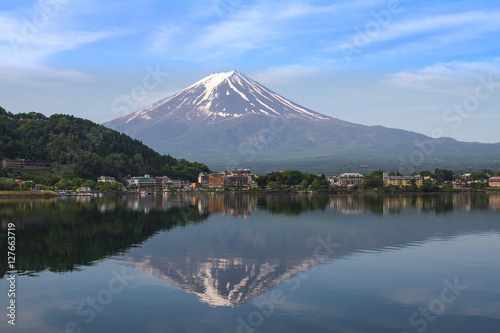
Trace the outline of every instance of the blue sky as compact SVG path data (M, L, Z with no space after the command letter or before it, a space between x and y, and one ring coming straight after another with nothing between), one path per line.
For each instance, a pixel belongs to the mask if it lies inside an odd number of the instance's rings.
M379 1L375 0L343 1L244 1L240 0L138 1L46 0L42 1L2 1L0 5L0 106L14 112L66 113L101 122L119 117L170 95L214 72L238 70L285 97L313 110L344 120L369 125L380 125L415 131L428 135L442 135L465 141L500 142L500 112L500 1ZM115 105L122 96L129 96L131 102L126 108Z

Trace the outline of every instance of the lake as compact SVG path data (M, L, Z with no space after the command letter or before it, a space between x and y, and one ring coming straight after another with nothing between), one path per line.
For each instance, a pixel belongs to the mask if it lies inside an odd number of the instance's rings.
M158 196L113 196L98 198L0 199L1 247L0 262L1 276L0 285L0 332L336 332L500 332L500 194L454 194L394 196L378 194L352 195L267 195L202 193ZM11 285L7 256L7 236L9 225L16 228L15 297L8 296ZM9 301L15 300L15 327L8 323Z

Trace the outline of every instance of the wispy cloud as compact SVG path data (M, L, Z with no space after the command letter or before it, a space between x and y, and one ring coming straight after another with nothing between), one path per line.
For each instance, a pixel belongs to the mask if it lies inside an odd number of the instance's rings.
M288 82L292 80L304 79L304 76L309 76L317 73L319 70L317 67L300 65L298 64L291 64L293 65L271 67L263 71L258 72L250 74L253 79L264 84L272 84Z
M172 50L171 48L175 39L182 33L182 29L178 26L161 26L156 28L156 29L153 33L152 38L153 42L149 50L153 53L165 53Z
M0 66L1 84L37 89L43 89L50 87L56 90L72 91L71 84L80 84L92 80L92 76L76 69L62 67L56 69L47 64L51 56L56 55L63 51L75 50L84 45L111 38L123 34L124 30L116 28L106 29L97 29L86 26L79 26L72 20L74 13L82 4L78 1L66 3L62 1L38 1L30 7L21 7L16 11L0 12Z
M445 63L439 63L419 69L402 71L397 73L387 75L387 83L393 87L410 89L438 93L443 92L455 94L462 94L469 91L478 84L478 78L482 78L489 79L500 74L500 62L497 58L479 62L462 62L456 61ZM496 83L500 78L495 78Z
M176 46L175 53L190 59L204 59L218 57L228 57L254 50L266 48L267 51L286 48L286 44L297 42L307 35L322 31L327 24L332 26L332 22L336 22L335 18L340 18L346 13L353 10L363 8L368 9L378 1L370 0L359 0L361 1L342 2L334 4L328 4L314 5L308 1L276 2L260 1L250 5L241 1L231 1L222 7L230 6L230 10L224 11L224 16L220 19L211 20L209 24L201 24L197 22L190 22L189 25L195 26L189 29L187 23L184 31L184 38ZM153 32L152 50L158 50L158 45L162 45L164 40L171 41L172 32L179 33L177 29L173 31L162 27ZM289 37L294 35L301 36L295 40ZM212 14L216 14L221 12L216 10ZM205 15L202 19L206 21L207 17ZM307 20L307 24L303 24L303 20ZM322 27L320 22L326 23ZM200 15L193 16L199 19ZM328 30L334 30L330 26ZM218 4L217 9L222 5Z
M357 40L366 41L366 48L373 47L376 52L382 52L386 55L391 52L395 54L442 49L450 45L468 41L482 39L500 31L500 11L468 11L449 14L420 15L419 17L406 18L404 14L393 15L389 24L385 27L381 27L377 33L368 34L364 31L344 37L341 42L334 42L335 49L339 50Z

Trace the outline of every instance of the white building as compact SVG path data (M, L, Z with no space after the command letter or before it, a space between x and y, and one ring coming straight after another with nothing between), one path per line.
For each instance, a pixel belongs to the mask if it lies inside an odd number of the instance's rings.
M128 187L137 186L137 188L141 189L142 188L152 188L156 187L156 179L151 177L150 175L146 175L143 177L131 177L133 178L127 180L127 185Z
M208 188L209 184L209 175L207 173L201 172L199 175L198 180L199 185L200 183L201 188Z
M100 176L97 181L97 182L112 183L116 182L116 179L114 177L108 176Z
M344 173L338 177L338 186L350 188L356 186L363 186L364 182L364 175L357 173Z
M489 186L492 187L500 187L500 177L493 177L489 178Z

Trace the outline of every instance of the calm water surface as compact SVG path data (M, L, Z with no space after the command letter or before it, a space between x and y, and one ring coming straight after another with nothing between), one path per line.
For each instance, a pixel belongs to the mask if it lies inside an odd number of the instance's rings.
M469 194L418 196L338 196L278 195L193 195L36 200L0 200L0 275L0 332L399 332L500 332L500 194ZM16 327L8 325L8 284L6 234L8 223L16 224L16 268L20 271L16 280Z

